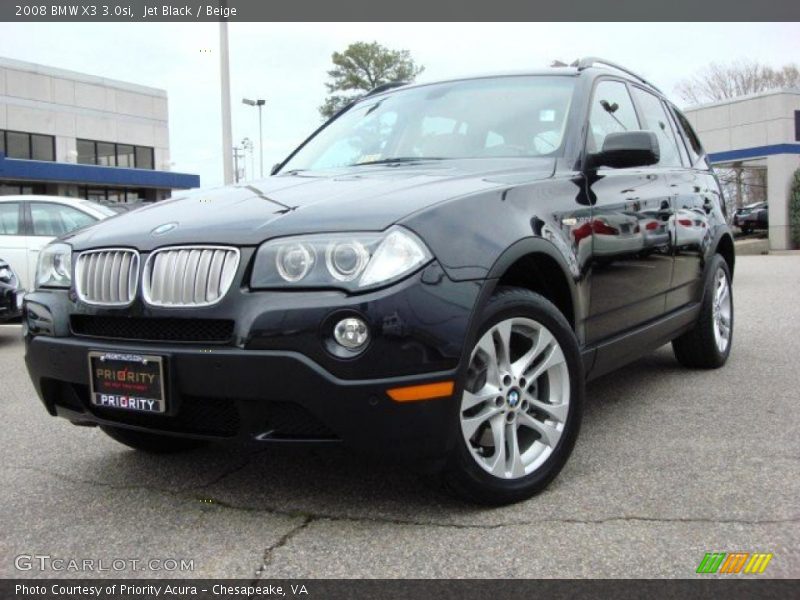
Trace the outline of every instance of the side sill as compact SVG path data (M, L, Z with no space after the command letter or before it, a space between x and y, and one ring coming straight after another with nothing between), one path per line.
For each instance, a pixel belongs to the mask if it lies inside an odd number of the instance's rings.
M691 328L697 320L701 307L701 303L695 303L673 311L666 315L641 326L588 347L583 350L584 357L593 351L595 355L593 367L587 373L587 381L597 378L637 359L649 352L669 342Z

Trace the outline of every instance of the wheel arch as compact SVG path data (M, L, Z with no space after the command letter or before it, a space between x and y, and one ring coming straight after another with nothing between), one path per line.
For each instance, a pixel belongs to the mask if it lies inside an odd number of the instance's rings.
M719 237L715 245L713 254L720 254L728 265L732 277L733 277L735 262L735 248L732 236L728 231L724 231Z
M492 285L483 299L487 300L498 286L513 286L525 288L540 294L554 304L562 313L577 334L577 325L581 322L579 309L581 305L577 291L576 276L570 269L564 256L552 242L541 238L529 238L517 242L511 246L499 257L490 270L488 278Z

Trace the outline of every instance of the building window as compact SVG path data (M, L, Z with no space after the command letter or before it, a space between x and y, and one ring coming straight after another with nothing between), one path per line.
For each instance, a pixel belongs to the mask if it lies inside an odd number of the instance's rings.
M78 139L77 141L78 163L105 166L112 166L154 170L154 149L149 147L135 146L128 144L119 144L108 142Z
M92 165L97 164L96 159L95 142L78 139L77 142L77 162L81 164L90 164Z
M795 122L795 141L800 141L800 111L796 111L794 112Z
M96 155L97 157L96 164L102 166L117 166L116 159L116 151L115 144L102 142L96 142Z
M9 158L18 159L28 159L47 161L55 161L55 140L54 136L12 131L4 131L0 130L0 152L4 154Z
M55 161L53 137L44 135L32 134L31 137L31 157L33 160L48 161Z
M82 198L93 201L106 201L106 194L107 190L104 188L87 188L78 194Z
M134 145L117 144L117 166L121 167L134 168L135 166L135 162Z
M30 159L30 135L28 134L16 132L6 132L6 141L7 155L9 158L22 159Z
M135 151L136 163L136 168L149 169L154 169L154 164L153 149L146 147L136 147Z
M87 186L78 188L78 196L81 198L94 201L118 203L136 203L147 200L147 192L145 189L137 188L91 187Z
M28 195L35 194L42 195L46 193L46 186L42 184L34 184L18 182L0 181L0 196L13 195Z

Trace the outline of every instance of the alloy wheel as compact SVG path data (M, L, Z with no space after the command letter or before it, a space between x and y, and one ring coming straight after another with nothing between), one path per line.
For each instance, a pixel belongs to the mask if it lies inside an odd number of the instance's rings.
M715 341L719 352L724 353L730 343L732 307L729 281L723 269L719 268L716 272L714 286L713 311L713 322Z
M569 370L562 348L551 332L542 324L532 319L516 317L504 320L491 327L479 340L472 352L460 409L460 420L463 437L474 460L487 472L501 479L517 479L532 473L544 463L556 447L564 431L569 412L570 390Z

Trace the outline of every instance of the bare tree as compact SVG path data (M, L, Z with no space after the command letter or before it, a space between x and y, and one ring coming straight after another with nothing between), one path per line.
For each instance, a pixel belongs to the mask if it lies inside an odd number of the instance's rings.
M725 100L745 95L781 88L800 88L800 70L795 63L787 64L778 69L752 61L744 60L726 64L713 63L693 76L682 81L674 89L687 103L696 104Z
M766 168L757 166L747 166L740 162L728 166L715 168L716 173L722 188L729 220L733 219L733 211L746 205L767 200L767 189Z

